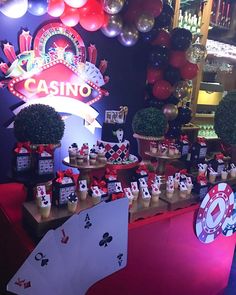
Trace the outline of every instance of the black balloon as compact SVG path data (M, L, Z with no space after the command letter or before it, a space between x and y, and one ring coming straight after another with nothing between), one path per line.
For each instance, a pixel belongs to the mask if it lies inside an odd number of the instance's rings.
M156 98L151 98L153 99L147 99L145 103L145 106L148 107L154 107L158 109L162 109L166 102L165 102L161 100L157 100Z
M186 124L190 122L192 118L192 112L189 108L185 107L179 107L178 110L178 115L175 120L180 124Z
M167 98L168 99L164 101L168 104L172 104L177 105L179 103L179 99L172 95L171 96Z
M156 100L156 99L153 95L152 90L152 86L151 84L147 84L145 88L145 95L146 105L149 106L149 105L148 101L153 99Z
M171 85L173 85L181 80L181 75L179 69L176 68L170 65L165 69L164 75L164 79L170 82Z
M172 30L171 35L171 48L175 50L186 50L190 47L192 40L192 34L189 30L182 28L176 28Z
M154 68L160 68L158 69L165 67L168 63L169 52L168 48L159 46L153 46L149 54L149 65Z
M180 137L181 133L181 126L177 125L170 126L170 125L169 123L169 128L166 134L165 133L165 137L173 139L178 139Z
M160 15L155 19L155 23L154 27L165 28L165 27L169 27L171 25L173 16L174 16L174 11L172 7L168 4L166 2L163 6L163 9Z
M151 42L155 39L159 32L159 28L154 25L153 29L150 31L145 33L141 33L140 31L139 35L140 37L143 41L149 43L147 42Z

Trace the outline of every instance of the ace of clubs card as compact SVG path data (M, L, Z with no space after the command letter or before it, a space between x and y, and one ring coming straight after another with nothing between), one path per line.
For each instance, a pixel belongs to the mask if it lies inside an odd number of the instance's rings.
M85 294L89 287L98 281L119 270L125 267L127 263L128 226L128 198L122 198L115 201L109 202L103 202L89 209L80 212L79 217L79 222L80 234L78 247L80 249L78 258L78 262L80 265L81 272L75 272L74 275L73 281L80 281L82 285L80 286L81 294Z

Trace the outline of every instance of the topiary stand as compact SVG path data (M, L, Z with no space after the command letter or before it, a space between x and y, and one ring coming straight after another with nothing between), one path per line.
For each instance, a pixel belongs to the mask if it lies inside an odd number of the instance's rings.
M142 160L149 160L152 158L146 154L145 153L145 152L150 151L150 142L153 141L159 141L165 138L163 137L157 137L143 136L135 133L134 132L133 137L136 138L138 146L138 153Z

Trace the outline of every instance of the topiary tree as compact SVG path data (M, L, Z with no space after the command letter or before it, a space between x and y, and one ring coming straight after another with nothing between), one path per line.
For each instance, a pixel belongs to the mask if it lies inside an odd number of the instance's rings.
M167 120L165 116L162 111L158 109L153 107L148 107L150 108L145 108L138 111L137 112L134 116L132 122L132 126L134 133L135 133L142 136L153 137L162 137L164 134L167 128Z
M216 133L222 140L224 142L231 145L236 143L236 91L232 91L225 95L224 97L219 104L216 110L215 115L214 124L214 128Z
M58 144L62 138L64 133L65 125L59 113L56 112L55 109L47 105L39 104L33 104L23 109L16 115L14 123L14 134L17 140L21 142L29 141L34 144Z

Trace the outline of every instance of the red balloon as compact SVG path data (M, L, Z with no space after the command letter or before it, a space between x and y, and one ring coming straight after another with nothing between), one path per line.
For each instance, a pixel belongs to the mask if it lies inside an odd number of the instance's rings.
M48 11L47 11L50 16L56 17L60 17L62 14L65 8L65 5L64 0L49 0L48 5Z
M197 75L198 71L198 65L196 64L190 63L188 60L187 62L180 70L181 76L182 78L188 80L186 79L190 80L194 79Z
M102 7L101 3L96 0L90 0L86 3L87 4L80 9L79 8L80 14L80 25L85 29L89 31L96 31L100 29L103 25L105 21L105 16L104 11Z
M143 1L143 11L150 14L155 17L158 17L161 13L163 8L163 4L162 0L147 0Z
M147 82L150 84L154 84L156 81L161 80L162 80L163 76L163 74L162 70L158 69L156 69L149 67L147 71Z
M186 63L187 61L186 56L186 52L184 51L171 51L170 53L169 60L169 64L173 66L174 67L179 68L183 67Z
M71 27L76 26L79 22L80 19L79 10L70 6L66 5L63 13L60 18L64 25Z
M171 94L172 90L172 86L171 85L168 81L164 80L159 80L158 82L157 80L153 86L153 94L157 99L164 100L168 98Z
M171 39L169 32L163 29L162 29L157 33L157 37L152 41L152 45L156 45L165 46L168 48L170 47L170 37Z
M143 12L143 10L142 6L143 0L130 0L132 1L128 1L128 5L127 9L124 14L123 17L124 22L130 23L134 23L137 19Z

